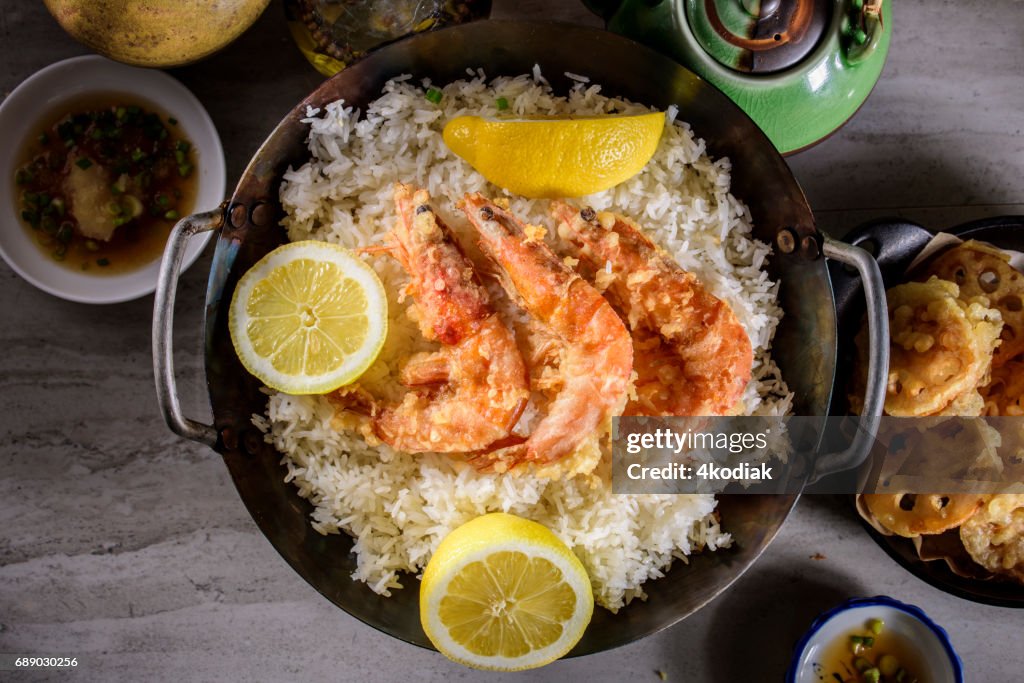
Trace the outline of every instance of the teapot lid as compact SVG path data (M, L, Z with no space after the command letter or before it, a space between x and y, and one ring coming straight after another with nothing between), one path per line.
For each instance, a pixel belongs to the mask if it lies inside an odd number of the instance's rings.
M688 0L686 4L686 18L700 46L714 59L730 69L753 74L775 73L797 65L812 52L821 41L831 18L832 4L829 0Z

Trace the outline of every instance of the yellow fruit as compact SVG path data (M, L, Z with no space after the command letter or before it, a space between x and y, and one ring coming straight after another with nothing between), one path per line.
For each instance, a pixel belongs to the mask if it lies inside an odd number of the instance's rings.
M132 0L44 0L53 16L70 35L95 51L121 62L145 67L167 67L193 62L215 52L235 39L257 20L269 3L268 0Z
M383 286L371 268L347 250L325 242L303 241L283 245L268 254L243 275L235 290L229 311L229 328L237 354L248 371L270 387L291 394L314 394L326 393L355 380L372 364L381 349L387 333L387 302Z
M542 524L504 513L491 513L465 523L445 537L425 569L420 590L420 612L423 629L437 649L451 660L480 669L513 671L543 666L566 654L581 638L593 614L592 588L586 570L570 549Z
M657 112L643 115L567 119L490 120L475 116L462 116L449 121L442 132L447 146L492 183L515 194L533 198L579 197L608 189L639 173L655 152L665 124L665 114Z

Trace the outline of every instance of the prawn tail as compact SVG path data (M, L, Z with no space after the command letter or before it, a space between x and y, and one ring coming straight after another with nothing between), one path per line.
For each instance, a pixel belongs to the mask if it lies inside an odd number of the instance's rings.
M361 247L354 249L354 252L360 255L365 255L390 254L395 251L396 247L389 244L378 244L376 245L370 245Z
M487 449L473 453L467 455L467 462L474 466L480 473L503 473L508 472L527 460L528 454L526 443L526 437L512 435L491 444Z

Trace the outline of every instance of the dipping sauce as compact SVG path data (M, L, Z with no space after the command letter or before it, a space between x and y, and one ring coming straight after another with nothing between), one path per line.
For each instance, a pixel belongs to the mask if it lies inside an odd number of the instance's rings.
M918 677L918 672L924 671L911 641L892 629L887 629L880 619L870 619L860 628L849 632L828 645L822 652L822 659L813 666L818 679L826 683L929 683Z
M192 211L197 187L196 154L173 118L159 113L151 105L112 93L74 101L46 119L25 144L14 177L20 219L44 253L69 268L94 274L119 273L134 270L158 258L176 220Z

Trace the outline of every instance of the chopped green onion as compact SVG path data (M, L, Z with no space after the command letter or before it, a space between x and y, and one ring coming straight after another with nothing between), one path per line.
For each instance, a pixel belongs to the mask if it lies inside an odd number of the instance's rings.
M862 680L868 683L880 683L880 671L876 668L870 668L862 673Z
M129 222L132 219L129 217L123 216L119 216L113 219L113 224L115 228L123 225Z
M134 106L131 106L127 107L127 113L131 114L132 116L137 115L141 113L140 107L132 105Z
M509 108L509 104L508 100L504 97L499 97L496 101L496 105L498 110L505 110Z
M132 218L142 215L144 208L143 204L139 199L132 195L126 195L124 198L124 205L126 208L126 213Z
M44 145L48 144L49 140L49 138L48 134L44 132L39 135L37 139L40 144Z
M137 148L131 152L131 158L133 162L139 162L147 156L141 149Z
M76 166L83 170L86 170L94 164L87 158L82 157L75 162Z
M189 176L193 170L193 166L187 163L185 164L179 165L178 170L180 176L184 178Z
M123 212L123 207L119 201L112 201L108 203L107 208L108 212L113 216L120 216Z
M175 150L183 153L187 153L191 148L190 143L184 140L179 140L176 144Z
M63 243L71 242L70 241L73 235L73 226L70 222L66 221L60 224L60 226L56 235L58 240Z
M899 662L897 658L890 654L885 654L880 657L878 661L878 668L882 674L888 677L891 676L895 676L900 668Z
M33 179L33 174L25 168L17 170L15 177L16 184L21 185L26 184Z
M119 120L123 120L127 112L124 107L117 107L115 111L115 117Z
M166 208L170 202L167 196L160 194L156 194L155 199L156 203L162 208Z
M875 645L875 640L872 636L868 636L863 638L863 643L866 648L871 648Z
M186 156L184 152L180 150L175 150L175 156L176 162L180 165L184 165L186 162Z
M95 252L99 250L99 244L96 240L89 239L85 241L85 247L88 251Z
M164 213L164 218L168 220L177 220L179 217L179 212L173 209L171 209Z
M63 217L65 212L65 204L64 200L58 197L52 200L50 204L50 207L58 216Z
M883 629L884 623L882 620L876 618L872 619L868 622L868 629L875 635L879 635Z
M102 267L108 266L110 263L109 259L105 258L101 258L96 261L97 265L101 266Z
M437 104L441 102L442 98L442 93L439 89L431 87L433 88L428 89L425 95L425 98L432 103Z
M168 123L173 126L175 126L178 124L178 120L176 118L170 117L168 119Z

